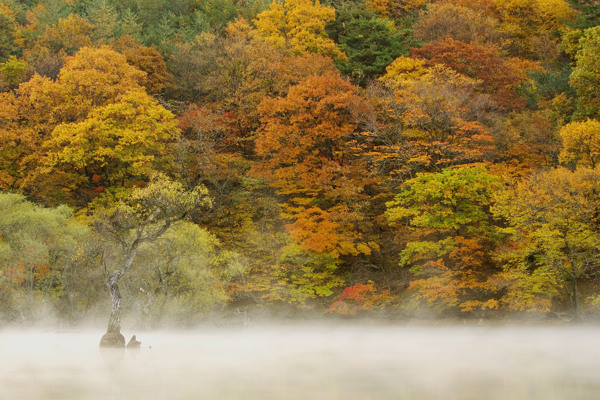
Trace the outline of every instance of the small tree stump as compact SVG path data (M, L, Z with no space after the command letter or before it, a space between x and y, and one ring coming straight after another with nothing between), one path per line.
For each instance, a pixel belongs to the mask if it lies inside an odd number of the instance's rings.
M136 335L133 335L128 343L126 347L129 349L135 349L140 348L141 342L136 340Z

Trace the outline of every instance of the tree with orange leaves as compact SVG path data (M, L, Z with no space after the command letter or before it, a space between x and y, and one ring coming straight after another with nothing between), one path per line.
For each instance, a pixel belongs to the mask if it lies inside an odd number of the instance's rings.
M490 94L497 104L506 109L518 109L525 106L525 100L516 92L521 83L527 80L527 69L533 70L540 68L534 63L527 63L517 60L507 60L499 56L497 48L491 45L482 45L474 43L465 43L449 37L427 44L421 48L411 50L411 56L423 59L428 67L438 64L443 64L455 70L472 78L481 80L484 84L481 88L484 92Z
M294 222L287 226L293 238L306 249L327 252L336 256L347 254L370 253L370 246L361 242L361 235L353 227L361 224L362 218L357 209L357 203L363 196L362 192L367 181L364 168L357 160L347 144L357 127L352 118L351 105L360 101L353 86L333 73L314 76L289 89L287 96L267 99L260 106L261 124L256 141L256 153L262 159L253 169L254 173L268 182L285 201L282 205L283 217Z
M381 86L372 90L376 121L373 125L374 141L379 144L369 152L376 163L389 170L390 176L413 176L415 171L438 171L448 166L484 161L491 150L492 140L488 128L479 119L483 120L490 102L487 96L477 92L481 82L457 72L443 65L427 67L425 61L406 57L399 57L387 69L387 73L379 79Z

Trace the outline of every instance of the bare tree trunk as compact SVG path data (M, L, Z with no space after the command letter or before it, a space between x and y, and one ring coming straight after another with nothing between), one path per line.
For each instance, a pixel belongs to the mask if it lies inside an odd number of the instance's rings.
M111 298L111 312L108 324L107 333L113 333L120 334L122 307L122 297L119 289L118 282L120 276L117 273L121 271L116 271L107 278L106 284L110 294Z
M125 347L125 338L120 332L120 326L122 310L122 297L119 289L118 282L119 279L122 275L122 270L118 270L107 276L106 285L109 291L111 298L111 312L106 333L102 337L100 343L100 347L113 347L120 348Z
M100 347L125 347L125 340L123 336L120 332L121 325L122 303L122 298L118 283L120 279L131 267L136 256L141 241L136 240L131 247L121 269L117 270L106 276L106 285L111 297L111 311L106 334L101 338Z

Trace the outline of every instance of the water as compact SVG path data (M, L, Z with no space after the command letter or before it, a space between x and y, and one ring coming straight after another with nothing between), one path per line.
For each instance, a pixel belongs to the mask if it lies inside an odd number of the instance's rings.
M597 327L417 327L395 326L309 326L294 325L230 329L202 329L192 332L136 332L143 347L138 351L103 352L97 347L102 332L24 333L0 332L0 400L39 399L214 399L348 400L389 399L562 399L600 399L600 333Z

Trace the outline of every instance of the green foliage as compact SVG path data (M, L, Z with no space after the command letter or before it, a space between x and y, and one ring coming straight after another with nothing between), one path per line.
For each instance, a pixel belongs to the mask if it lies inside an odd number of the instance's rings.
M19 60L15 57L11 56L8 60L0 65L0 84L2 83L6 84L9 89L13 89L17 87L20 83L24 81L27 76L28 71L25 62Z
M12 319L19 315L31 323L37 308L45 301L52 306L49 312L55 312L62 317L72 317L77 311L77 301L85 302L85 290L92 290L93 286L89 284L90 273L81 268L88 266L85 258L89 231L85 226L74 221L72 210L65 206L50 209L41 207L26 201L22 195L3 193L0 196L0 208L4 211L0 216L0 290L2 301L0 313L2 319Z
M349 3L336 10L336 20L329 23L327 27L330 37L338 43L341 49L347 56L346 60L336 60L336 64L342 73L349 75L361 82L385 72L385 67L398 57L405 54L411 43L410 35L407 31L397 29L391 20L378 17L374 11L365 9L365 5L357 5L353 3Z
M14 17L10 14L10 9L4 9L0 3L0 62L6 61L13 53L17 49L14 40L15 38L16 26Z
M528 73L532 81L523 82L519 90L519 94L527 99L528 107L534 109L546 104L553 99L562 94L569 99L573 99L576 95L575 91L569 83L571 72L571 67L567 63L554 70L546 70L542 71L536 70Z
M474 233L487 231L489 227L487 209L491 203L492 194L501 187L498 178L488 174L484 168L478 167L462 167L454 169L445 169L441 173L433 174L418 173L416 178L406 182L403 190L391 202L387 203L388 210L386 214L390 222L406 221L411 227L418 228Z
M129 36L139 43L143 42L142 41L142 32L143 28L137 16L130 8L126 8L121 14L119 20L119 30L120 36Z
M188 191L183 184L173 181L161 174L155 174L146 186L135 189L125 198L121 198L115 203L97 201L89 222L93 225L102 250L102 265L104 270L106 286L111 296L112 305L107 332L121 332L122 298L119 287L119 282L131 269L143 245L151 246L168 233L174 223L184 219L192 212L204 206L210 206L206 188L198 186Z
M179 324L191 325L207 313L222 308L228 298L225 292L225 285L230 279L243 274L244 270L233 254L217 251L218 242L215 237L202 228L192 223L182 221L177 223L156 242L142 246L136 261L136 275L130 278L130 286L143 288L137 294L138 302L141 302L142 316L147 324L154 326L167 322L175 322Z
M203 17L208 23L209 27L218 31L222 31L228 23L233 21L238 15L238 0L203 0L200 4L200 11Z
M478 167L463 167L455 169L448 169L436 174L417 174L417 178L407 181L404 188L391 202L387 203L388 210L386 214L391 223L405 222L415 233L415 240L409 241L404 250L400 252L400 267L409 267L416 279L410 283L409 289L416 289L415 298L424 300L439 310L459 307L464 313L479 308L497 308L497 300L493 297L496 287L488 281L488 270L494 266L487 265L491 251L489 242L492 237L491 217L489 209L495 192L502 188L498 178L487 173L485 169Z
M572 25L580 29L585 29L593 27L600 25L600 8L597 0L569 0L570 6L579 11L579 12L576 16L576 21Z
M570 82L578 94L578 107L577 116L580 118L600 118L600 27L586 29L583 36L579 42L579 50L575 57L576 62L572 72Z
M101 0L97 2L89 12L89 19L93 26L94 27L92 37L95 43L106 43L110 41L119 33L119 24L117 12L106 0Z
M310 307L309 300L330 296L334 294L333 290L343 284L343 279L335 275L339 262L336 258L326 253L318 253L304 250L297 245L291 244L285 247L278 263L274 268L272 286L265 298L271 301L282 301L286 303L295 304L301 307Z

